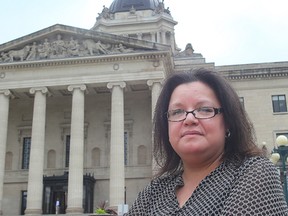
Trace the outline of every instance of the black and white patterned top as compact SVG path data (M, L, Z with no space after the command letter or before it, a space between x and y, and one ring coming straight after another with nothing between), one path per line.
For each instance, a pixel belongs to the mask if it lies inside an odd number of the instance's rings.
M130 209L126 216L173 216L178 215L185 216L196 215L214 216L223 215L228 216L233 215L246 215L255 216L259 215L268 216L277 216L288 215L288 209L285 200L282 187L280 181L279 174L276 168L267 158L259 157L253 157L245 160L239 168L228 162L224 162L201 182L181 209L179 206L175 192L176 188L184 184L181 174L173 176L160 177L152 181L143 191L139 193L138 197Z

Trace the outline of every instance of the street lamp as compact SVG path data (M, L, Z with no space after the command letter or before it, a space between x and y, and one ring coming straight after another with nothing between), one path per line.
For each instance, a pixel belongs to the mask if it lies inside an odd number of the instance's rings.
M281 160L282 165L283 181L284 185L282 186L285 188L283 188L286 201L286 203L288 203L288 199L287 184L286 165L288 154L288 140L286 136L282 135L281 135L276 138L276 142L277 146L273 149L273 152L270 159L276 165L280 158Z

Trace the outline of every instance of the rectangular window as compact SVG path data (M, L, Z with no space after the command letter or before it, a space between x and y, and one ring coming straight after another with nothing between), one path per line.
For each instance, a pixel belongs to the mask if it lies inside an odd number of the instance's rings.
M69 163L70 151L70 135L66 135L65 151L65 167L69 167Z
M281 112L287 112L286 97L285 95L273 95L272 98L273 111L274 113Z
M29 169L29 163L30 155L31 141L31 137L24 137L23 139L23 143L22 160L22 169Z
M128 131L124 132L124 162L125 166L128 165L128 132L126 132Z

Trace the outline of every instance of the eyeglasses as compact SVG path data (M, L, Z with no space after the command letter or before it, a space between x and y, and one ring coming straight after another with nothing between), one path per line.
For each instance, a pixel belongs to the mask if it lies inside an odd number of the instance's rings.
M198 119L206 119L213 118L214 116L223 112L223 109L221 108L207 107L201 107L190 111L186 111L182 109L170 110L166 112L168 121L175 122L177 122L184 121L189 113L192 113L195 118Z

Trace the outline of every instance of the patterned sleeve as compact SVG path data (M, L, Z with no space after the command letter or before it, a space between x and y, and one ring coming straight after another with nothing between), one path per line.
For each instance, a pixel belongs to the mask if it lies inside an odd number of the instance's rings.
M246 161L242 174L238 178L235 183L228 199L226 200L222 215L254 215L252 216L262 215L277 216L288 215L287 206L284 196L278 172L275 166L267 160L262 158L255 159Z
M152 185L150 184L147 186L139 193L137 198L129 210L128 213L124 214L124 216L142 216L147 215L147 214L146 210L148 209L150 197L151 197L151 189Z

